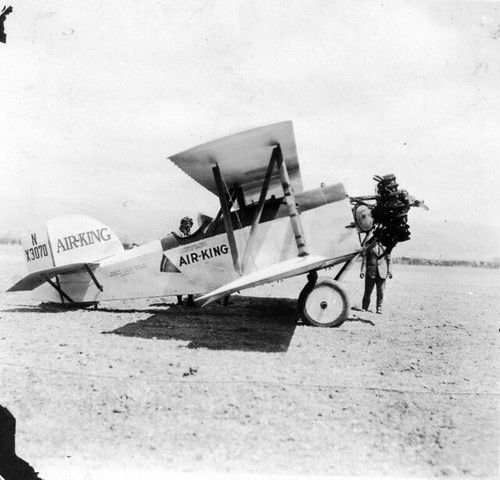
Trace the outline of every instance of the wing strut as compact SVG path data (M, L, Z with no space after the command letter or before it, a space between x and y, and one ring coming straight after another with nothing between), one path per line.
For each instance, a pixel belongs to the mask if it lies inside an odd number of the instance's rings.
M216 185L221 206L221 209L232 257L235 270L241 275L241 270L238 257L238 252L231 220L230 209L224 188L223 181L219 166L217 163L213 168L213 172Z
M98 281L89 265L87 264L85 264L85 268L96 286L101 292L103 291L103 287L102 286Z
M358 252L352 256L352 258L346 261L337 274L334 279L340 282L345 276L356 261L358 259L362 252Z
M255 213L249 235L249 239L243 256L242 265L242 271L245 272L246 270L250 254L256 237L255 233L261 217L264 207L273 169L276 163L278 155L278 150L274 148L268 166L266 174L259 198L257 209Z
M213 173L221 206L221 211L223 218L234 265L235 270L241 275L246 269L251 251L256 237L255 233L263 211L267 194L275 164L277 165L280 176L283 191L295 239L300 257L306 257L309 253L304 236L303 229L293 190L291 187L289 175L280 145L278 143L273 150L268 166L263 185L261 189L258 206L254 216L248 241L241 264L240 262L233 227L230 214L230 208L224 188L224 184L218 163L213 168Z
M335 277L335 280L340 282L345 276L356 261L362 253L373 245L376 241L376 237L367 234L361 242L362 251L356 252L350 259L349 258L339 271Z
M274 148L277 152L277 160L282 186L286 201L293 231L299 253L298 257L303 257L309 255L309 253L304 236L299 212L296 203L293 191L290 185L290 181L285 161L284 161L280 145L279 144Z
M62 289L59 284L59 280L57 284L52 281L48 276L44 275L45 278L48 283L59 293L61 297L67 300L71 303L75 303L74 302Z
M56 276L56 283L51 280L48 276L44 274L43 276L48 283L60 294L61 298L61 303L64 303L64 298L70 303L75 303L73 299L66 294L61 288L58 276ZM99 283L92 270L89 264L87 262L84 266L87 272L98 289L102 292L104 287Z

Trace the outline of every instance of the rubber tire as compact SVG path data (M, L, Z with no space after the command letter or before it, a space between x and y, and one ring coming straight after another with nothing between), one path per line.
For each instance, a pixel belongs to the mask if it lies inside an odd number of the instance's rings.
M304 323L312 326L325 328L338 327L346 321L350 312L350 301L347 293L340 283L328 277L320 277L312 288L306 285L299 296L299 305L301 317ZM320 321L316 314L319 311L323 311L328 310L328 303L328 299L333 307L329 312L333 315L325 321ZM327 307L319 307L318 302L322 297L323 289L325 294L324 299ZM340 302L339 306L336 302Z
M307 295L308 295L314 286L313 284L309 283L307 283L304 287L300 293L297 301L298 303L298 308L301 315L302 317L302 312L303 312Z

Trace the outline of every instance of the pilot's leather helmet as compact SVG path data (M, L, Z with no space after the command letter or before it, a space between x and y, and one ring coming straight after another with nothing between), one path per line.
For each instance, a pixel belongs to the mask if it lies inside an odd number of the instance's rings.
M190 217L186 216L181 219L181 225L185 225L191 227L193 226L193 219Z
M179 229L182 235L186 236L190 235L192 226L193 226L193 219L190 217L186 216L181 219Z

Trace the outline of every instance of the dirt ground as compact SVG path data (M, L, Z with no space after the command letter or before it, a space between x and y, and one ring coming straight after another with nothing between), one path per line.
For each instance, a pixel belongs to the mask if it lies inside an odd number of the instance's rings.
M302 277L258 287L233 296L231 306L214 305L204 308L183 308L168 305L174 298L101 303L98 310L57 311L43 308L27 294L0 293L0 403L17 417L17 453L47 480L65 477L64 470L85 472L85 479L103 478L98 473L144 471L233 474L340 475L418 477L453 476L497 477L499 473L498 312L500 305L500 271L469 268L425 267L394 265L394 279L388 280L384 315L353 310L348 321L338 329L312 328L299 323L295 300L306 280ZM21 258L5 252L0 257L0 289L3 293L24 271ZM363 286L356 265L344 282L354 305L359 307Z

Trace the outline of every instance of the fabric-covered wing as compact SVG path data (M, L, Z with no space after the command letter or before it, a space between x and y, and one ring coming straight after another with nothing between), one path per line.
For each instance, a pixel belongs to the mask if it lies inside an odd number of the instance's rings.
M248 130L206 143L169 157L171 161L191 177L214 194L218 195L217 189L212 169L217 163L228 188L237 186L241 188L245 196L247 202L258 200L259 195L273 149L278 143L281 147L282 154L287 166L291 184L295 193L299 193L303 190L297 155L292 121L285 121ZM272 176L268 193L268 197L274 194L281 197L283 194L278 171L276 167Z
M203 305L206 305L225 296L237 291L278 280L306 273L310 271L342 263L357 255L357 251L343 256L332 259L316 255L309 255L305 257L296 257L257 271L253 272L238 279L196 299L198 301L204 301Z

